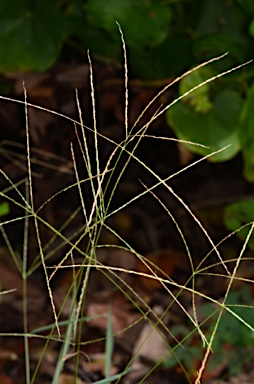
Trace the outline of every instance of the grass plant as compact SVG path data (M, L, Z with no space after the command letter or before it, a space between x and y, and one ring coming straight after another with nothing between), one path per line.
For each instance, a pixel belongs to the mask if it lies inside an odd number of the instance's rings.
M128 70L126 48L122 32L119 26L123 45L125 76L124 140L119 143L101 134L97 124L92 60L89 56L91 94L93 113L93 128L84 125L82 113L77 93L78 121L38 106L30 104L27 100L26 91L24 86L24 103L1 95L2 100L24 104L26 121L27 179L15 184L4 171L0 170L1 175L8 181L9 187L1 192L0 195L10 206L15 205L25 213L15 219L2 221L1 230L7 246L23 279L23 290L24 294L23 307L24 333L18 335L24 337L26 384L35 384L40 366L49 345L52 341L59 343L59 354L51 384L58 384L66 362L70 358L74 358L73 382L78 382L78 374L79 360L82 353L82 326L93 319L85 316L88 284L94 268L103 276L110 280L140 314L140 322L144 319L151 324L151 332L162 332L168 350L138 382L143 383L158 365L169 365L173 354L185 373L186 380L190 383L200 384L217 338L224 314L229 314L243 327L252 334L254 330L254 324L242 316L240 310L235 311L232 305L227 303L250 237L253 231L253 223L237 259L233 260L234 268L230 269L220 250L220 245L215 244L199 220L187 205L168 183L174 177L219 152L211 153L163 179L136 155L136 151L141 141L149 137L148 130L152 123L181 98L175 100L166 106L161 106L142 128L137 128L137 124L157 98L172 85L191 72L189 71L165 87L148 105L141 113L132 128L129 124ZM140 254L110 226L108 219L147 194L153 196L174 223L184 246L192 272L184 285L179 284L161 271ZM71 144L71 153L75 178L73 183L50 198L40 207L34 206L33 161L31 154L28 108L37 108L59 116L68 120L73 124L76 134L77 145ZM192 255L180 224L156 193L157 186L163 186L169 195L173 195L201 229L211 246L211 251L217 255L217 264L223 267L224 272L219 275L228 283L222 300L207 296L197 288L196 279L201 274L213 277L208 268L202 267L203 262L208 259L209 254L204 257L198 267L194 266ZM28 320L27 285L28 278L39 268L43 269L49 299L54 317L54 323L45 325L35 330L29 329ZM119 239L120 246L106 244L102 246L127 250L146 266L148 273L142 273L134 270L104 265L97 258L97 251L102 245L98 242L103 228ZM125 171L132 162L137 162L154 177L154 184L148 187L143 183L143 191L130 199L117 208L111 211L111 205ZM121 276L119 272L131 275L136 275L158 281L171 299L171 303L162 314L158 314L139 294L134 287L129 285ZM80 205L60 228L55 228L40 215L44 207L69 189L76 189L79 196ZM135 354L123 370L115 375L111 375L115 335L112 329L112 307L107 314L107 331L104 338L105 344L105 379L96 380L96 384L113 382L120 383L124 376L131 371ZM65 268L73 268L73 278L65 298L70 300L70 311L68 320L62 320L61 315L66 302L57 310L52 289L52 278ZM174 303L178 305L184 317L188 318L189 326L183 337L179 340L179 333L169 328L164 319ZM19 220L24 221L23 256L18 256L5 231L5 226ZM29 340L38 338L45 342L36 369L31 373L30 364L31 358ZM197 355L201 355L199 366L188 371L183 354L189 354L194 345L188 342L194 338L200 341ZM217 318L209 314L200 322L197 312L197 297L214 306ZM28 255L31 225L36 233L39 252L32 263L28 264ZM64 230L82 211L84 225L70 237L64 236ZM104 167L101 160L99 140L109 141L114 147ZM67 246L68 250L63 258L54 266L48 264L56 251ZM192 312L181 303L181 294L187 291L192 297ZM203 85L237 69L238 67L215 76L189 91L180 98L187 96ZM88 176L85 180L81 175L77 160L77 146ZM52 234L51 240L45 245L41 239L41 229L44 225ZM89 208L83 186L87 184L94 201ZM50 245L56 237L60 241L56 248L50 250ZM89 147L88 138L89 133L93 134L94 148ZM118 165L124 154L125 162L119 172ZM174 140L170 138L157 136L153 140ZM174 346L167 341L170 335L176 341ZM209 333L206 333L204 325L209 321ZM84 259L80 264L75 261L77 257ZM219 57L200 65L208 65ZM3 332L0 337L12 336ZM80 244L86 239L86 248ZM177 349L182 351L180 355L176 354ZM67 267L66 261L70 261ZM200 145L195 143L187 144Z

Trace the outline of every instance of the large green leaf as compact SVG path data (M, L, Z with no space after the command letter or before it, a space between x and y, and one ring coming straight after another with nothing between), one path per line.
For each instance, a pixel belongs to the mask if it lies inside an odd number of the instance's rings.
M0 71L6 72L16 70L37 70L41 71L46 69L52 65L58 56L61 47L62 37L62 21L61 12L56 2L49 0L39 0L32 2L28 0L16 1L0 0Z
M190 37L180 31L169 37L160 44L155 46L146 46L128 45L129 54L128 63L133 75L143 78L154 79L164 78L182 73L185 69L191 65L192 59L189 51ZM77 4L73 3L69 5L65 14L66 26L69 35L75 35L81 40L84 48L89 49L92 55L97 57L104 58L108 61L113 59L115 61L122 62L122 51L119 31L115 22L112 23L113 29L111 30L102 28L103 22L98 26L94 27L91 23L90 17L86 12L86 7L81 7ZM177 51L177 55L172 61L172 52ZM142 6L142 0L138 3ZM87 16L90 21L87 21Z
M253 83L247 94L247 98L245 102L243 110L241 123L239 127L239 134L242 146L242 150L244 159L244 172L245 176L249 181L254 182L254 83Z
M195 110L181 102L171 107L167 113L167 119L169 124L173 129L179 139L189 141L207 146L208 148L186 144L189 149L195 153L205 155L222 148L229 144L232 145L225 150L211 157L211 161L224 161L229 159L236 155L240 148L238 136L238 126L242 105L242 101L238 94L232 91L223 91L216 96L211 109L205 114L195 112Z
M108 62L112 60L121 63L122 57L122 51L119 31L118 34L118 40L112 38L111 34L103 29L97 27L93 27L87 22L85 9L79 5L72 2L66 10L65 15L65 27L68 35L72 35L79 39L81 42L85 56L88 49L93 57L95 57L106 60ZM117 33L117 25L115 25L115 29Z
M200 112L203 114L208 112L212 108L212 104L209 98L209 94L210 84L207 83L202 86L198 88L183 99L184 103L191 106L196 112ZM212 71L208 67L204 67L194 71L189 75L183 78L180 82L179 87L179 91L180 95L183 95L190 90L204 82L208 79L213 75Z
M242 201L228 205L225 209L224 214L224 222L226 226L229 230L233 231L237 230L246 224L254 221L254 199L250 200ZM237 236L243 241L245 240L250 230L250 226L243 228L237 232ZM254 250L254 235L252 234L249 241L248 246Z
M171 11L168 5L162 4L147 0L146 1L142 0L139 1L135 0L88 0L86 5L87 17L91 26L101 28L112 32L116 36L120 34L117 32L116 21L120 24L123 30L127 44L135 46L155 46L163 42L166 38L169 32L169 28L171 17Z

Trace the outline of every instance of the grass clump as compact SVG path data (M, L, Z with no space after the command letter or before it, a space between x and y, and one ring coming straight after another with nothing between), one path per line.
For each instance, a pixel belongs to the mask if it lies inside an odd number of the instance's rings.
M92 63L89 54L90 78L93 118L93 128L85 126L77 93L76 97L79 121L60 115L73 123L77 141L71 144L70 149L73 165L74 181L48 199L40 207L36 206L29 127L29 108L42 108L28 103L24 87L25 101L27 164L27 178L15 184L2 169L1 174L10 185L0 193L10 207L16 207L24 213L13 219L2 222L1 231L22 279L23 285L23 331L18 334L24 338L26 383L32 384L37 382L44 363L48 358L48 351L57 351L57 357L53 357L54 365L52 377L52 384L63 382L64 372L71 372L74 382L79 383L89 380L96 383L125 382L125 377L134 382L146 382L159 366L170 369L177 365L181 370L187 382L199 383L212 360L210 356L216 356L220 347L230 341L233 348L238 346L239 340L232 340L236 329L241 329L241 336L248 341L253 333L252 315L245 316L245 308L252 314L252 304L233 296L232 288L250 236L253 230L252 226L238 257L229 264L198 219L187 205L168 183L172 178L224 149L209 154L165 178L161 177L136 154L141 141L151 136L148 131L152 123L175 103L178 99L158 109L143 126L138 125L150 107L166 89L181 78L174 81L157 94L139 116L133 126L128 126L129 104L127 58L124 39L120 28L124 54L125 82L124 132L122 141L117 142L101 134L97 126L95 95ZM110 218L148 194L154 198L175 225L187 255L186 259L191 271L184 284L166 274L164 270L135 250L110 224ZM201 274L212 277L217 275L209 271L214 265L201 269L202 264L209 256L204 257L199 266L195 267L192 255L180 226L166 205L155 192L160 185L168 194L173 196L192 218L209 242L220 269L219 277L225 282L224 298L215 298L199 290L197 280ZM51 306L52 321L31 329L29 322L29 280L39 268L43 271L45 287ZM126 169L131 166L132 162L136 162L154 178L155 182L148 186L142 182L142 191L117 207L111 208ZM44 218L43 211L51 202L65 194L68 190L76 190L80 202L70 216L57 228ZM127 361L123 360L117 366L114 355L125 336L133 331L141 324L149 327L142 337L138 334ZM159 309L148 300L139 285L140 279L156 281L167 298L167 304ZM23 249L18 255L3 228L17 221L23 221ZM99 370L103 370L103 378L88 370L94 368L88 346L102 343L105 352ZM98 285L106 281L110 282L105 301L96 312L89 297L91 291L96 290L94 279ZM67 269L70 277L63 290L64 294L60 303L56 301L53 285L58 276ZM167 316L176 306L189 326L173 326ZM29 254L30 231L36 234L38 254L30 261ZM100 151L104 140L110 143L112 149L104 165ZM117 245L101 243L102 231L112 234L117 241ZM83 224L69 235L65 235L78 215L82 215ZM149 360L148 350L153 348L149 342L152 337L158 348L158 358ZM40 357L34 360L31 354L31 340L40 344ZM87 334L93 327L105 330L101 337L89 338ZM223 75L219 74L186 92L181 98L187 96L201 86ZM52 235L45 244L42 234L45 227ZM114 262L113 255L116 250L120 256L121 262ZM2 333L1 337L18 337L16 333ZM141 357L149 361L139 367ZM158 136L153 139L168 140L172 138ZM60 258L54 256L62 250L65 254ZM244 342L243 347L249 348L254 345ZM129 310L130 305L135 314L130 317ZM87 203L87 196L92 196L92 203ZM143 265L144 269L136 268L137 262ZM238 304L237 308L232 305L233 297ZM18 102L5 97L0 99ZM207 65L216 58L199 66ZM197 304L202 299L203 305ZM190 71L181 77L189 75Z

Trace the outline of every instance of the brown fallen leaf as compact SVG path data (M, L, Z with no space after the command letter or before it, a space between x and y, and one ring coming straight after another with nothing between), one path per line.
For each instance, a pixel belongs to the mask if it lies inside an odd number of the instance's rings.
M104 377L105 375L105 365L106 357L105 353L97 353L93 354L89 354L89 361L84 361L83 366L83 367L85 371L94 372L101 372ZM111 366L110 375L112 375L112 376L118 373L118 369L112 363Z
M89 327L97 327L105 332L107 328L108 316L111 310L111 315L112 329L113 333L119 333L128 327L132 324L137 320L139 316L137 313L133 313L129 310L129 306L125 304L123 297L121 305L118 297L114 305L114 301L110 304L92 303L88 306L87 313L87 317L95 317L89 321Z
M143 328L140 333L139 337L136 342L133 353L134 358L130 367L132 371L127 375L128 383L135 383L142 378L148 373L151 368L151 366L144 363L142 360L143 356L146 361L153 362L156 364L156 362L165 356L170 356L169 348L167 344L166 340L161 332L158 327L154 327L152 323L146 322ZM161 307L157 307L152 309L158 316L161 315L162 311Z
M3 384L14 384L14 382L10 377L3 373L1 373L0 376L0 383Z
M187 265L186 255L182 252L180 252L170 248L165 249L157 251L146 255L143 262L140 260L137 261L136 271L147 274L151 276L151 278L142 276L141 275L139 280L145 289L151 292L162 288L163 286L159 279L156 279L156 277L166 279L172 277L174 272L176 268L182 268ZM150 268L145 265L147 264Z
M58 383L59 384L73 384L74 382L74 376L75 375L71 374L62 373L59 378ZM80 379L81 378L76 378L75 383L78 384L86 384L87 382Z

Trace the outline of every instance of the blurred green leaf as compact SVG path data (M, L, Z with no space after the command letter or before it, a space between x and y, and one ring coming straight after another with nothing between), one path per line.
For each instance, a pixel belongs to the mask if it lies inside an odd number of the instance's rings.
M227 361L228 369L231 375L242 372L246 361L246 357L250 351L249 348L254 346L253 332L237 318L224 309L216 334L212 347L214 353L210 356L207 367L210 372L214 371L221 363L221 361ZM231 310L248 324L252 326L253 324L253 300L250 287L244 284L237 291L230 291L225 305L231 305ZM214 328L214 323L210 323L208 330L208 335L212 333ZM214 308L214 304L207 304L209 305ZM203 306L199 309L203 312Z
M230 37L224 34L220 33L214 33L212 34L208 34L197 39L193 44L193 50L195 57L203 57L207 59L218 56L227 52L230 52L230 58L232 62L232 54L238 61L241 59L240 54L239 48Z
M229 230L233 231L237 230L246 224L254 221L254 200L245 200L247 201L242 201L231 204L226 207L224 211L224 222L226 226ZM237 232L237 236L243 241L245 240L250 230L250 226L246 226L246 227ZM254 250L254 235L251 235L248 245L250 248Z
M184 35L178 35L167 38L162 44L155 47L129 47L129 63L135 76L138 76L142 78L157 79L166 78L173 75L178 75L185 71L187 67L191 65L192 59L188 47L190 42ZM172 52L177 51L177 54L172 61Z
M206 0L202 2L202 9L196 30L197 36L193 43L193 53L196 58L202 57L205 60L226 52L230 52L230 57L227 58L228 66L233 66L234 62L232 59L236 60L239 64L251 58L253 43L248 33L248 27L251 21L251 16L249 11L244 10L241 3L234 1L230 2L218 0L211 1ZM231 57L231 64L229 60Z
M244 106L241 121L239 128L239 134L241 142L244 161L244 172L245 176L250 182L254 182L254 107L253 109L254 103L254 82L249 90Z
M163 42L166 38L169 32L169 27L171 19L171 11L169 6L152 1L146 0L148 1L141 0L137 2L136 0L106 0L88 0L86 5L87 19L92 27L102 28L110 32L119 39L119 33L116 27L116 22L118 22L123 30L127 44L131 46L156 46Z
M252 37L254 37L254 21L253 19L249 27L249 32Z
M118 40L112 38L110 33L100 28L94 28L87 22L86 15L84 7L81 7L74 3L69 6L65 14L65 23L68 36L69 35L73 35L79 39L79 43L83 49L84 55L86 54L86 50L90 49L89 50L92 56L103 59L109 61L117 61L121 62L122 56L122 52L120 36L118 32ZM117 34L117 26L115 23L115 29Z
M239 3L244 9L254 16L254 4L253 0L240 0Z
M4 202L0 204L0 217L9 214L10 210L10 207L8 202Z
M199 7L201 8L201 12L200 16L199 21L196 28L196 33L198 33L198 35L204 35L208 33L211 33L216 31L220 22L220 20L224 13L225 7L225 2L224 2L220 0L214 0L212 1L208 0L204 0L200 3L199 1Z
M209 98L209 92L210 84L206 84L192 92L181 101L186 104L190 106L197 112L206 113L212 108L212 104ZM180 95L183 95L190 90L204 82L208 79L213 75L212 71L207 67L206 68L202 68L193 72L189 75L185 77L180 81L179 90Z
M197 154L206 155L214 151L221 149L230 144L231 146L210 158L211 161L224 161L229 159L236 155L240 148L237 128L242 107L242 101L238 94L232 91L224 91L216 95L211 109L206 114L196 113L194 109L186 105L182 102L179 102L168 110L167 115L167 120L169 124L173 129L179 139L189 141L207 146L208 148L185 144L188 149Z
M28 0L16 1L1 0L0 5L0 71L5 72L16 70L36 70L41 71L46 69L52 65L58 56L61 47L62 39L62 22L60 9L56 2L49 0L39 0L32 2Z

